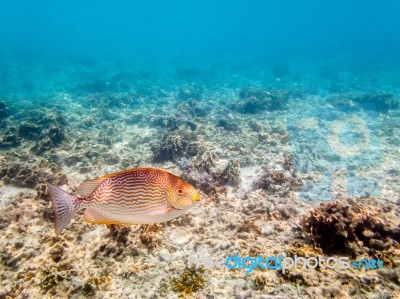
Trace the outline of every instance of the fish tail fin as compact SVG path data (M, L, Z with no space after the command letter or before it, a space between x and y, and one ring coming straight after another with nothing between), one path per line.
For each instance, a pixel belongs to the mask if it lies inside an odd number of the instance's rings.
M74 216L76 212L80 210L81 208L80 202L78 198L55 186L47 182L48 190L53 207L55 219L55 231L58 235L69 223Z

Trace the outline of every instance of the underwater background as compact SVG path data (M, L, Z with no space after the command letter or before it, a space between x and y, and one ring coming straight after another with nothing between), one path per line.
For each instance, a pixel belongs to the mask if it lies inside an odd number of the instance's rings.
M0 298L379 298L400 298L400 1L177 1L96 1L0 0ZM176 174L202 192L203 203L182 216L166 223L139 226L93 225L84 222L80 213L60 236L54 233L54 217L45 182L52 183L73 194L82 181L133 167L157 167ZM256 269L249 274L243 269L188 267L188 256L193 253L214 258L234 256L341 257L383 261L383 267L290 269L285 272L269 269Z

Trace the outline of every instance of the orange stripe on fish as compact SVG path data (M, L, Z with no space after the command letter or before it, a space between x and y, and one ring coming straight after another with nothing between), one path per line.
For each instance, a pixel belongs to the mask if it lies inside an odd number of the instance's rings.
M82 197L76 197L51 184L47 184L55 215L55 230L58 235L66 227L78 210L85 209L84 220L89 223L110 224L147 224L168 221L183 214L195 205L200 200L200 196L194 187L176 176L164 170L152 168L134 168L110 174L88 181L83 182L78 188L78 192Z

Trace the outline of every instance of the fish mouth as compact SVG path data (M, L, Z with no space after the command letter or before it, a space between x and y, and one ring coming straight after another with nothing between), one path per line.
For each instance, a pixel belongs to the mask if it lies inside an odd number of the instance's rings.
M201 196L197 191L196 194L192 197L192 201L195 202L199 202L201 200Z

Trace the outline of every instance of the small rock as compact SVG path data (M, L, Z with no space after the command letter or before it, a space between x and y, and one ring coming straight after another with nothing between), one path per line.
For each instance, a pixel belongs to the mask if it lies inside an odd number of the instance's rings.
M261 228L261 232L263 236L268 236L273 234L275 230L269 225L263 225Z
M252 294L252 290L250 289L243 291L236 294L235 298L238 299L242 299L251 298Z
M190 232L186 230L181 228L176 228L178 229L174 229L170 236L170 240L174 243L178 245L181 245L187 243L193 236Z

